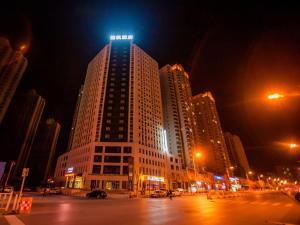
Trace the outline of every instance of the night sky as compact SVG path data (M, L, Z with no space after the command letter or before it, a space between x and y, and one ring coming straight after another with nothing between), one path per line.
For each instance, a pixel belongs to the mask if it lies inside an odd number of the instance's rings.
M84 81L87 64L107 42L110 34L125 33L134 33L134 42L159 62L160 67L166 64L182 63L190 75L193 94L210 90L215 97L223 129L239 135L245 147L251 166L254 170L269 171L277 164L296 164L300 159L300 153L292 152L278 142L300 142L300 96L290 97L277 103L264 101L264 97L268 92L281 91L296 94L300 92L300 9L294 5L277 5L248 3L244 0L242 5L223 3L206 3L190 4L185 1L130 2L126 1L39 1L35 3L28 1L8 1L0 6L0 34L10 39L12 45L17 47L24 43L31 45L26 55L30 63L16 92L20 92L33 88L46 99L46 111L44 118L53 117L63 126L57 150L60 154L65 151L79 87Z

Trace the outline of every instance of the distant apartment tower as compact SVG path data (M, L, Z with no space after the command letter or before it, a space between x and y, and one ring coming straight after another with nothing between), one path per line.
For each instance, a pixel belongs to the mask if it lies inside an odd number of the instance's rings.
M193 104L195 108L195 113L197 121L197 127L201 145L204 152L204 158L207 170L221 175L229 175L229 171L230 163L228 155L220 122L214 98L210 92L204 92L206 93L201 93L193 97Z
M184 167L193 168L193 160L195 159L194 155L197 147L196 142L197 137L195 127L196 127L194 111L192 100L192 95L189 80L189 76L182 66L178 64L172 65L166 65L160 69L160 75L162 99L163 105L164 127L167 132L168 151L172 154L181 157Z
M227 148L229 157L231 164L232 167L233 165L233 174L237 176L246 177L250 169L246 154L244 148L240 139L237 135L232 134L229 132L225 132L224 135L225 141Z
M57 143L61 127L59 123L57 123L54 119L50 118L44 122L40 122L38 129L37 134L33 143L32 149L30 154L29 161L28 165L30 169L30 171L28 179L30 184L35 186L48 181L46 180L53 177L52 170L54 170L54 160L56 148Z
M0 36L0 125L2 122L4 117L10 103L13 97L18 85L27 66L27 59L23 55L21 51L16 51L12 49L8 40Z
M37 94L35 90L29 90L29 91L16 97L13 101L10 108L8 113L1 127L1 133L3 134L0 138L0 148L4 151L6 151L6 158L0 160L3 161L8 161L12 160L16 161L16 165L13 172L14 177L19 176L23 168L27 166L28 160L30 153L33 141L35 137L39 122L45 105L45 101L42 97Z
M69 138L67 150L69 151L71 149L74 136L74 131L76 126L78 115L79 108L83 92L83 84L80 88L77 98L76 107L75 105L75 110L74 114L71 128Z
M111 190L124 189L136 190L146 188L150 185L162 185L166 180L165 164L167 147L164 135L160 86L158 66L157 62L135 44L131 35L111 36L110 42L95 56L93 60L89 63L81 97L71 150L59 157L55 174L56 178L66 177L66 186L70 187L91 189L96 188L102 188Z

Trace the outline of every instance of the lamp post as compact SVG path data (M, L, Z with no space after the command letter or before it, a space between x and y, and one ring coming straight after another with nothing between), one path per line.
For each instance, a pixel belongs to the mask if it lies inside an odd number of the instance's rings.
M194 169L195 179L196 181L196 176L197 174L195 160L197 158L199 158L203 155L199 152L196 152L193 157L193 165Z

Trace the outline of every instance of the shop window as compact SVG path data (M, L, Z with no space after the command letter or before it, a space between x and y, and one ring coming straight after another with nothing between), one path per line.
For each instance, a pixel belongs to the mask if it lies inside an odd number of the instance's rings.
M100 174L101 172L101 166L99 165L93 165L92 173L95 174Z
M103 151L103 147L101 146L95 146L95 153L102 153Z
M94 162L102 162L102 156L96 155L94 157Z
M120 166L111 166L105 165L103 170L103 174L120 174Z
M119 163L121 162L121 157L119 156L105 156L104 158L104 162L108 162Z
M124 153L132 153L132 148L130 147L124 147L124 151L123 149Z
M121 147L115 146L108 146L106 147L105 148L105 152L108 153L121 153Z
M123 175L128 175L128 166L123 166Z

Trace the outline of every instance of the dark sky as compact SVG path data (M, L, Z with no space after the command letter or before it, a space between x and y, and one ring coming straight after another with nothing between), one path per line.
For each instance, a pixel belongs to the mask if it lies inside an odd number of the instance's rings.
M289 93L300 93L300 9L294 5L255 4L243 1L243 5L224 3L206 3L200 0L197 5L182 1L133 2L125 1L42 1L34 3L30 1L10 1L0 6L0 33L10 39L15 48L24 42L31 46L26 54L29 64L17 92L33 88L46 99L46 112L44 117L53 117L62 124L62 133L59 141L58 152L65 151L79 87L84 81L87 64L100 49L106 44L111 33L133 33L137 44L159 62L160 67L168 63L182 63L189 73L194 94L208 90L214 94L224 130L232 132L240 136L244 144L251 166L258 170L271 170L274 164L295 163L300 159L300 153L289 152L287 148L275 143L300 140L300 97L289 97L284 101L272 104L264 100L263 96L271 91L282 90Z

